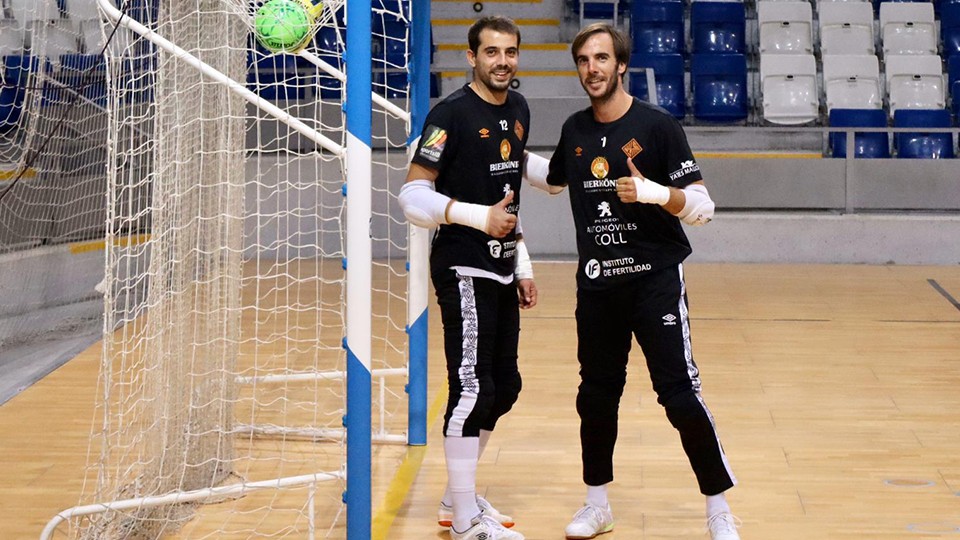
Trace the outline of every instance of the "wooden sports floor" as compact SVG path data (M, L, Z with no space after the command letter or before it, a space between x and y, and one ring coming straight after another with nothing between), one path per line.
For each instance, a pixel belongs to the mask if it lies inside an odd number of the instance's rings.
M960 539L960 267L688 264L686 268L695 359L700 366L705 400L713 413L739 485L729 492L730 504L743 522L740 535L746 540ZM541 305L523 315L520 358L525 388L513 412L503 419L481 461L479 490L504 512L512 514L528 539L561 540L564 525L581 503L578 426L574 405L577 382L573 265L562 263L535 264ZM58 511L78 503L94 399L99 349L96 345L0 408L0 540L37 538L44 524ZM617 528L601 540L678 539L704 538L703 502L676 435L657 404L638 350L631 360L628 385L622 402L615 482L610 490ZM447 539L449 534L435 526L435 511L445 480L438 409L444 398L439 323L431 319L431 375L429 445L414 450L395 447L375 451L374 508L376 537L408 540Z

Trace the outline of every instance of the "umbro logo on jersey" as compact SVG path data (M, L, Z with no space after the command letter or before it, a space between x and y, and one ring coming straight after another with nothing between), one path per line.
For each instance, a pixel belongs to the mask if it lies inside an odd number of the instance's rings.
M672 325L676 325L676 321L677 317L675 315L671 314L667 314L662 317L663 322L664 326Z
M514 132L518 139L522 141L525 130L523 126L518 120L515 121Z
M490 130L486 128L483 128L479 130L480 138L489 138Z

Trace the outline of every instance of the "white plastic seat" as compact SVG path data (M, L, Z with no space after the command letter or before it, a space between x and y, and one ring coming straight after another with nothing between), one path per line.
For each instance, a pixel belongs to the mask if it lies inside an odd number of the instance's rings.
M885 58L886 70L886 82L889 104L889 113L892 118L897 109L941 109L945 107L945 88L940 56L936 55L898 55Z
M884 55L904 55L937 54L938 46L938 36L933 4L929 2L883 2L880 6L879 18L880 24L880 34Z
M793 55L777 54L762 54L760 62L761 87L764 119L772 123L788 125L801 124L811 122L819 118L819 93L817 83L816 61L812 54Z
M15 19L22 23L26 23L34 21L50 21L60 18L59 8L55 0L9 0L11 10Z
M758 21L760 41L759 49L761 54L813 54L813 47L812 8L810 3L805 1L777 1L763 0L758 3Z
M64 24L36 21L28 25L29 31L29 40L31 44L32 54L47 57L56 65L59 61L59 55L77 53L79 44L78 35L71 26L64 21Z
M822 55L845 54L875 54L875 43L872 4L865 2L823 2L819 7L820 46Z
M96 0L66 0L66 10L69 18L76 21L93 20L100 19L100 15L97 7Z
M0 58L10 55L18 55L22 54L25 44L25 36L23 28L19 22L10 20L0 20Z
M100 52L103 46L104 40L102 29L102 23L97 20L85 20L80 23L81 42L83 46L83 51L87 54L96 54ZM118 35L115 39L123 37L126 29L121 27L117 29Z
M881 109L883 104L879 72L879 61L876 55L830 55L823 57L823 81L827 108L828 112L834 108L849 109Z

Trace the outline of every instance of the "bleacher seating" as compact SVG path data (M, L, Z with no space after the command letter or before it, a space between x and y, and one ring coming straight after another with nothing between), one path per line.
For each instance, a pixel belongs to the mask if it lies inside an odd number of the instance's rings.
M894 137L898 158L922 158L931 159L955 157L953 138L952 133L912 132L897 132ZM897 111L894 116L894 127L941 128L950 127L950 112L944 109L920 110L908 110L902 109Z
M711 53L724 54L741 54L746 52L745 33L745 10L743 2L723 1L693 1L690 7L690 19L692 50L693 54L707 54Z
M814 50L813 44L812 11L811 3L804 1L784 1L760 0L757 5L759 32L759 53L764 54L813 54Z
M838 54L850 55L869 54L875 54L875 44L873 10L871 4L866 2L820 2L819 9L820 48L823 56Z
M30 23L38 21L47 22L60 18L60 11L58 6L56 0L9 0L10 9L14 19L22 23Z
M835 108L829 112L829 123L831 127L871 127L876 128L887 127L887 121L885 112L878 109L847 109ZM890 158L888 134L884 132L854 132L854 158ZM844 132L831 132L829 138L832 157L843 158L847 156L847 138Z
M749 103L746 56L740 54L697 54L692 57L691 77L694 117L701 121L727 123L745 121L749 114Z
M937 54L938 48L936 25L933 4L929 2L882 2L879 9L880 36L884 55L908 55Z
M649 102L648 82L645 68L650 68L654 70L657 104L678 118L684 118L686 113L685 100L686 96L684 82L684 60L681 54L657 55L634 54L631 58L629 72L629 89L631 94Z
M879 67L879 59L874 55L829 55L823 57L823 80L826 102L828 112L834 108L851 109L881 109L883 104L883 95L881 91Z
M819 94L815 56L809 54L799 55L763 54L760 61L760 70L763 116L764 120L773 124L793 125L815 122L819 117Z

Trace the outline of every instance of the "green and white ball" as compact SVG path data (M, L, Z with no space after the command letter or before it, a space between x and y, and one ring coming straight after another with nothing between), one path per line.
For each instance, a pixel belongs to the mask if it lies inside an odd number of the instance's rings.
M254 23L255 31L258 41L269 50L276 52L294 52L303 46L312 34L312 28L315 21L314 17L305 4L298 0L268 0L256 12Z

